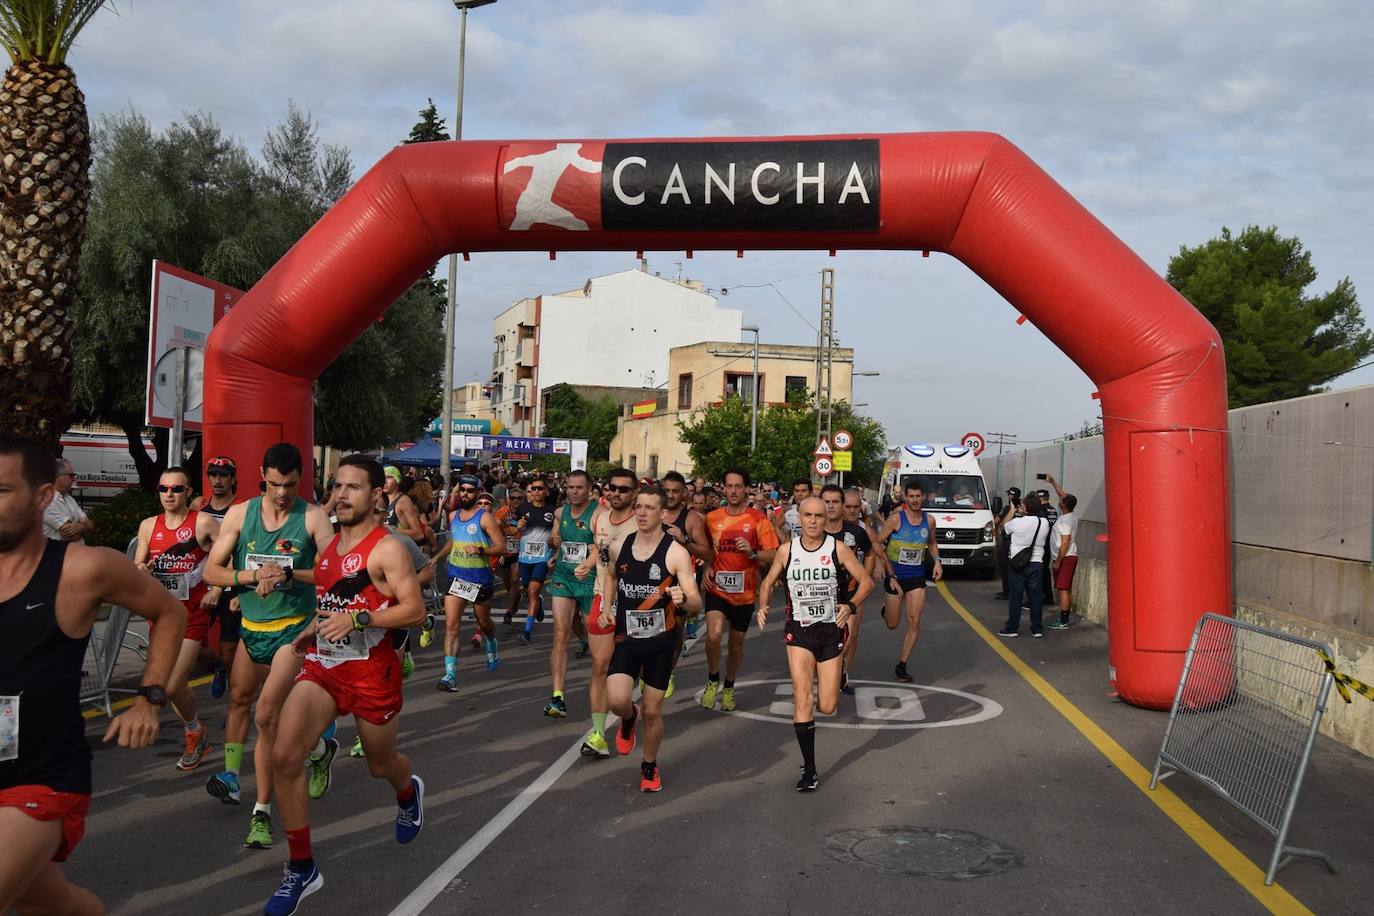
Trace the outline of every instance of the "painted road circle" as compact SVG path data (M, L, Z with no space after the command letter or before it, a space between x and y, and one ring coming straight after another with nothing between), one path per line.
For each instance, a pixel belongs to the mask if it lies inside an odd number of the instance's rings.
M978 724L1001 715L1004 707L992 699L957 689L915 684L894 684L890 682L851 679L850 684L856 689L853 698L842 694L836 713L831 716L816 713L815 722L818 727L864 730L937 728ZM787 725L792 725L792 685L789 679L739 681L734 685L737 693L748 687L773 688L766 693L751 691L736 697L737 701L760 703L765 699L769 702L764 713L741 708L728 715ZM699 705L703 690L698 690L690 700Z

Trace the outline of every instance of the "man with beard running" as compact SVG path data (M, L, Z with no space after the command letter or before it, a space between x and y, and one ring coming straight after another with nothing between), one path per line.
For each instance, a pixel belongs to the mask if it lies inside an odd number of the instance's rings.
M654 484L640 489L634 507L636 529L625 537L611 569L607 593L614 596L614 610L603 601L599 611L601 626L615 626L615 643L607 685L609 706L621 719L615 740L619 756L632 754L642 718L643 755L639 788L643 793L663 790L657 759L663 736L662 705L677 652L675 633L680 613L697 611L702 606L690 553L664 531L664 492ZM637 679L643 684L640 704L631 702Z
M186 624L177 658L168 683L167 691L173 710L183 723L185 740L184 752L177 763L178 770L189 771L197 768L211 749L208 731L197 716L195 695L188 685L189 674L198 657L211 625L209 611L219 600L221 589L207 585L203 580L205 562L220 527L211 515L189 509L189 476L183 468L173 467L161 473L157 490L163 513L143 520L138 529L134 563L142 571L150 575L171 595L183 604L187 612Z
M490 563L491 558L505 556L506 540L501 527L492 513L476 505L481 483L474 475L459 476L457 488L458 504L449 517L450 542L448 564L450 587L444 599L445 626L444 645L444 675L435 686L442 691L456 692L457 657L460 647L460 629L463 612L470 604L473 608L477 627L485 642L487 671L495 671L499 665L494 624L491 615L494 575Z
M844 645L849 617L871 589L873 583L853 552L834 535L823 530L827 507L820 498L808 497L797 504L801 532L779 548L761 587L757 621L762 631L766 622L771 589L781 580L786 587L786 619L784 638L794 697L794 729L803 757L803 773L795 788L799 791L813 791L820 786L815 758L814 705L824 715L832 714L837 707ZM845 594L845 575L855 585L851 598Z
M924 490L919 478L908 478L903 489L904 500L888 518L879 532L878 543L886 545L886 551L880 558L885 570L883 619L889 630L895 629L900 625L904 610L907 623L900 657L893 676L900 682L909 683L913 680L907 669L907 663L919 639L920 620L925 601L926 564L932 564L932 578L938 582L943 573L938 554L936 521L932 515L923 510Z
M314 564L317 553L327 545L334 535L328 515L299 496L303 463L299 450L289 443L277 443L266 450L261 467L264 495L233 506L227 514L206 564L205 577L209 584L241 588L242 638L234 661L224 748L226 770L209 778L206 787L209 794L227 804L239 804L243 744L247 739L249 709L261 688L253 714L259 737L254 752L257 794L245 847L263 849L271 847L272 747L281 706L300 667L300 659L290 646L311 624L315 610Z
M425 607L411 557L405 547L374 519L373 508L385 480L380 464L367 455L345 456L335 474L335 514L342 528L322 549L314 573L317 607L309 628L296 639L291 650L307 654L283 707L271 759L280 814L291 856L278 889L264 907L264 916L291 916L304 898L324 885L314 858L310 834L306 774L301 762L336 716L354 716L371 776L387 780L396 794L395 840L403 845L413 841L422 828L424 784L395 745L403 699L401 664L388 636L389 629L405 629L424 620Z
M116 551L45 538L42 519L55 491L57 462L44 446L31 439L0 432L0 644L0 890L0 913L94 916L106 912L94 894L67 881L60 868L82 838L92 790L92 758L80 701L80 682L98 609L109 603L125 607L157 624L151 635L140 689L131 707L112 720L103 740L125 747L146 748L157 738L159 713L184 629L186 607Z
M735 711L734 682L741 665L744 639L754 612L760 564L770 564L779 545L777 533L772 523L764 513L747 505L749 482L748 473L740 467L725 471L723 481L727 504L707 515L707 524L715 554L707 573L705 607L707 624L706 651L708 666L708 681L700 701L703 708L712 709L719 697L722 711ZM727 623L730 629L723 690L720 677L721 643Z
M555 558L548 591L553 599L555 630L549 665L552 683L552 696L544 711L545 716L560 718L567 716L567 706L564 694L567 666L567 650L571 632L581 626L584 634L595 590L595 581L589 576L579 579L576 574L577 568L593 554L594 520L597 508L590 500L590 477L584 470L574 470L566 477L565 484L567 502L556 510L554 530L550 542Z
M219 622L218 664L213 673L210 691L213 698L218 699L223 696L227 687L229 674L240 637L241 614L231 588L220 588L218 600L210 611L211 626ZM237 490L236 463L229 456L216 456L207 463L205 475L209 479L210 493L208 497L198 496L190 507L213 518L217 525L221 524L230 507L234 504Z
M526 501L516 512L517 526L520 533L520 546L518 564L520 585L525 590L528 600L526 617L523 632L517 637L522 645L528 645L532 638L534 626L544 619L542 591L548 575L552 552L550 545L555 511L546 503L550 496L548 483L541 477L534 477L525 485Z
M635 474L627 469L618 468L610 472L605 490L607 505L598 509L593 520L595 551L577 567L574 575L581 581L596 573L596 588L588 623L588 630L592 659L592 669L588 690L592 728L579 750L584 757L606 758L611 756L605 733L608 710L607 679L615 645L615 627L603 623L601 610L604 606L609 610L615 594L609 591L614 558L618 557L623 540L636 528L634 496L637 487Z

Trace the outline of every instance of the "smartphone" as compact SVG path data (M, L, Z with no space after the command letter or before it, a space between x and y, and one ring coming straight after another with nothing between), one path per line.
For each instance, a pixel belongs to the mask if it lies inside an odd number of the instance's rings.
M1036 479L1041 480L1047 480L1048 476L1047 473L1036 473Z

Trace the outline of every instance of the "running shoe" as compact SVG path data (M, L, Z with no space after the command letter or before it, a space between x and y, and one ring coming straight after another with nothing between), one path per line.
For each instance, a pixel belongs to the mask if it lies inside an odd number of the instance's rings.
M530 644L531 640L530 634L521 631L517 636L517 640L521 646L527 646Z
M579 659L587 657L590 653L590 647L588 642L582 641L580 644L580 648L576 651L574 657Z
M197 768L212 748L209 738L208 729L203 725L194 732L185 732L184 754L178 759L177 768L183 771L190 771Z
M500 662L498 654L494 651L490 651L486 653L486 661L485 663L486 671L493 672L499 668Z
M227 690L228 682L228 673L226 669L221 666L214 671L210 687L212 698L217 699L221 699Z
M250 817L250 829L244 844L246 848L265 849L271 848L273 844L273 833L271 819L269 813L256 811Z
M303 899L323 887L323 878L317 866L312 863L309 869L301 871L294 869L288 864L284 867L282 880L278 889L265 905L263 910L264 916L293 916L298 910Z
M435 616L433 613L428 613L424 621L419 639L419 644L422 649L429 647L434 642Z
M1005 627L998 631L997 635L1004 638L1016 638L1020 635L1016 629L1012 629L1008 627Z
M1043 638L1044 633L1042 628L1031 628L1030 634L1032 638Z
M559 718L567 717L567 706L563 697L559 696L553 696L549 702L544 708L544 715L548 717Z
M410 651L406 650L403 654L402 659L402 667L403 681L408 680L412 675L415 668L413 657Z
M904 683L910 683L914 681L907 669L907 664L904 662L898 662L894 669L894 678L898 681Z
M319 800L328 792L331 785L331 774L332 764L339 748L338 740L331 738L324 739L325 751L323 755L317 759L312 757L309 763L310 769L308 785L308 795L313 800Z
M706 709L713 709L720 691L721 683L717 680L709 680L701 698L700 705Z
M1058 630L1068 630L1071 626L1070 621L1062 618L1050 622L1046 625L1049 629Z
M453 675L447 674L436 683L437 690L453 693L457 692L456 679Z
M804 770L801 777L796 785L796 790L800 792L808 792L815 791L819 786L820 782L817 774Z
M664 700L669 699L675 691L675 672L669 676L670 678L667 687L664 693Z
M842 668L841 675L840 692L846 695L854 695L854 690L850 685L847 671Z
M622 720L616 730L615 743L617 753L622 756L627 756L632 753L636 745L636 734L640 711L639 704L633 704L634 714L628 721ZM625 730L628 724L628 732Z
M513 616L516 609L512 608L503 616L503 624L508 627L514 627L514 623Z
M721 698L721 710L724 712L731 712L737 710L733 687L726 687L722 689Z
M225 804L240 805L240 787L238 775L228 771L209 776L206 785L207 792Z
M642 763L641 770L640 791L646 793L662 791L661 773L655 763Z
M472 648L477 649L482 647L482 635L480 630L475 632L469 641Z
M399 805L395 823L395 834L397 842L401 844L408 844L420 833L423 822L423 798L425 786L422 779L416 775L411 776L411 786L415 795L409 805Z
M535 617L536 622L541 623L545 620L545 613L542 600L541 599Z
M350 751L350 757L358 758L362 758L366 756L365 752L363 748L360 735L354 739L355 741Z
M606 758L611 757L609 746L603 734L596 732L592 732L585 738L580 750L581 755L585 757Z

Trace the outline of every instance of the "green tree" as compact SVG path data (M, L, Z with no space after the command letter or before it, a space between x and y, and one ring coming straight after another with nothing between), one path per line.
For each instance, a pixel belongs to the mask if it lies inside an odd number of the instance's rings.
M71 346L75 326L71 305L90 198L90 130L84 98L66 58L78 36L106 0L0 0L0 40L12 61L0 84L0 285L0 415L3 428L37 438L55 449L70 420Z
M718 482L727 468L738 466L749 467L751 410L738 396L730 396L720 403L709 406L702 411L689 417L687 421L680 419L676 421L680 441L686 444L693 463L694 474Z
M587 439L588 445L588 460L608 460L609 446L616 433L620 409L608 395L593 401L566 384L560 384L549 389L545 409L543 435L547 437Z
M1280 236L1276 227L1248 226L1236 237L1224 226L1221 235L1193 248L1183 246L1169 264L1166 279L1215 326L1225 346L1230 407L1300 396L1323 390L1326 383L1358 366L1374 349L1374 336L1366 329L1353 284L1347 277L1326 293L1304 294L1318 277L1310 256L1298 238Z
M446 127L445 121L438 113L432 98L429 97L427 106L419 112L420 119L412 129L410 134L405 143L409 144L421 142L446 141L451 139Z

